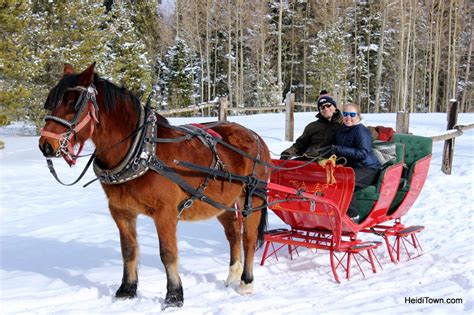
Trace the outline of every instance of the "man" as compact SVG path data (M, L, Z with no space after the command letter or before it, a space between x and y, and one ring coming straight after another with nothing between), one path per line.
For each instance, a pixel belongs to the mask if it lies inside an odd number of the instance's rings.
M306 126L303 133L295 142L291 147L282 152L280 158L285 160L294 157L302 157L308 159L320 156L327 157L328 153L331 151L329 147L335 143L335 138L336 132L342 125L342 120L340 112L337 108L335 100L324 90L320 92L320 96L317 103L318 107L318 114L315 116L319 119Z

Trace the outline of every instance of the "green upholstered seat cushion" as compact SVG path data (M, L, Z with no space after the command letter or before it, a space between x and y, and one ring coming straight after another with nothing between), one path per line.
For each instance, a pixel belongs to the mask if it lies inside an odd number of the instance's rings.
M404 160L405 164L409 167L416 161L432 153L432 139L428 137L419 136L406 134L395 134L394 137L395 142L404 144L405 148L404 156Z

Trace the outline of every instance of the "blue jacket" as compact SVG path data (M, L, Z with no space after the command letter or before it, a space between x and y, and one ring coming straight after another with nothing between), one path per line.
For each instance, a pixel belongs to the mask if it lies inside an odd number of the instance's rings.
M347 162L346 166L357 168L367 168L380 169L381 166L374 154L372 148L372 136L366 127L360 123L351 127L344 126L337 131L336 136L335 154L346 158Z

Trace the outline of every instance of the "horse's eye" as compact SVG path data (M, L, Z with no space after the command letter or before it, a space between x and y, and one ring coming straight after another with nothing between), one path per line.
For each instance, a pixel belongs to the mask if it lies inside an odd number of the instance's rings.
M74 105L74 101L72 100L68 100L66 104L67 104L68 107L70 107Z

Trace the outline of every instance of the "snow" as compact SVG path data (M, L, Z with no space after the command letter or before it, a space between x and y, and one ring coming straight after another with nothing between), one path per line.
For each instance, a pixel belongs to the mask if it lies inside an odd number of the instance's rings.
M323 314L381 313L392 314L425 312L443 314L472 314L474 302L473 286L474 272L472 240L474 204L474 132L469 130L456 140L452 176L441 173L443 142L434 143L434 152L429 175L420 197L405 218L406 224L423 225L427 228L419 236L426 254L413 260L392 264L384 248L377 249L376 253L383 267L375 274L367 271L365 280L355 269L350 280L337 284L332 277L327 253L316 253L303 249L295 260L280 255L279 261L268 260L263 267L259 265L261 250L257 252L254 269L254 294L247 296L238 295L236 286L224 287L228 269L228 248L222 228L215 220L179 224L180 272L184 288L184 305L181 309L172 308L162 311L167 314ZM155 227L149 218L139 217L138 232L141 249L138 298L133 300L117 300L113 297L123 275L118 232L108 210L105 196L97 182L84 189L81 185L66 187L59 185L52 177L38 148L36 136L18 136L9 129L0 128L0 139L5 141L5 149L0 150L0 229L0 314L28 313L41 314L85 314L110 313L147 314L161 312L166 292L166 277L160 259ZM275 155L292 144L284 141L284 113L228 117L232 121L239 122L261 134ZM411 114L411 133L429 136L443 134L446 128L446 114ZM60 177L68 183L77 177L86 161L71 169L61 160L56 160L55 165ZM364 114L366 125L381 125L395 127L395 114ZM461 298L461 304L407 303L405 298ZM314 119L314 113L295 113L295 137L300 136L306 124ZM216 118L171 118L173 124L208 121ZM283 223L274 215L269 216L270 228L284 227ZM459 124L474 122L474 114L460 114ZM89 172L82 184L93 176Z

